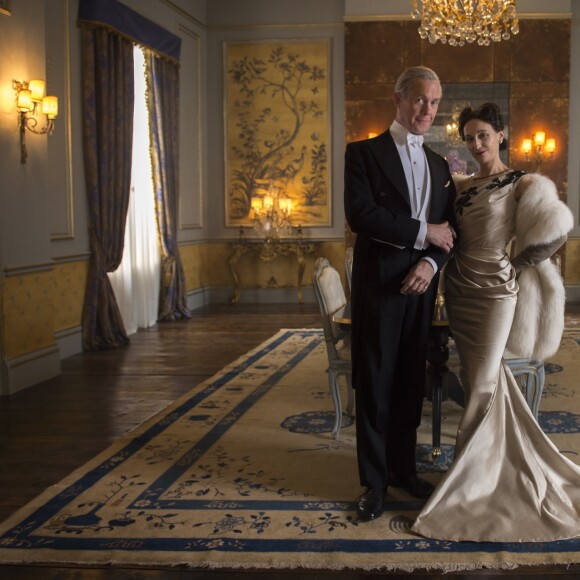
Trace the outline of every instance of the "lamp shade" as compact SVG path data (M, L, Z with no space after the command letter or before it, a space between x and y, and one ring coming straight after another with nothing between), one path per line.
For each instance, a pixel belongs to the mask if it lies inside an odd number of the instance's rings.
M28 84L28 88L31 92L31 96L32 100L38 102L42 100L44 96L45 90L45 80L35 79L37 80L31 80Z
M545 145L545 149L547 153L554 153L556 149L556 142L555 138L548 138Z
M18 91L17 98L17 107L19 111L23 112L27 112L33 110L33 105L31 91L27 89L22 89Z
M522 142L522 151L525 153L530 153L532 149L532 140L528 138L529 139L524 139Z
M47 96L42 99L42 113L47 115L48 119L55 119L58 115L58 98L55 96Z

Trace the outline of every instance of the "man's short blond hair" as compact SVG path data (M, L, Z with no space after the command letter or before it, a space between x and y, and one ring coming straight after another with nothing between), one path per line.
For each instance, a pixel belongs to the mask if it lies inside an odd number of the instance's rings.
M399 93L405 97L412 83L417 79L422 79L440 82L439 78L433 69L423 66L417 66L406 69L398 78L395 87L395 93Z

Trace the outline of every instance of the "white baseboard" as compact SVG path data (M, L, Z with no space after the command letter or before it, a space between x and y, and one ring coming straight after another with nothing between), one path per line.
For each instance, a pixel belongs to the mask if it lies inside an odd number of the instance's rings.
M265 304L288 303L298 303L297 288L245 288L240 292L239 304ZM219 304L230 303L233 292L232 287L208 287L190 292L187 298L187 305L192 310L197 309L209 304ZM313 287L309 286L302 289L303 299L304 303L312 304L316 303Z
M61 371L61 367L59 353L59 349L56 345L24 356L2 361L3 368L2 371L3 378L2 383L2 395L11 395L24 389L59 375Z
M59 349L61 360L82 352L82 328L81 325L60 331L55 333L55 339Z

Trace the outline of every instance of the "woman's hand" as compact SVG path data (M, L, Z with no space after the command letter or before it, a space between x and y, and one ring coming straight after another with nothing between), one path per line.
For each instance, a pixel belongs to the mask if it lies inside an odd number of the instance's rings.
M448 222L445 222L441 224L427 224L426 241L442 249L445 253L449 253L453 247L453 231Z

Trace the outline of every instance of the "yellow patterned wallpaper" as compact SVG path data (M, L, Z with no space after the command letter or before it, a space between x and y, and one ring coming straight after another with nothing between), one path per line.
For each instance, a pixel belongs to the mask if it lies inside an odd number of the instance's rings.
M580 285L580 238L571 238L566 242L565 255L565 269L564 276L566 284L572 286Z
M11 359L33 353L55 344L55 333L80 326L88 267L89 263L87 259L68 262L57 262L49 269L3 276L1 293L4 358ZM207 287L235 287L228 263L233 251L230 242L219 242L187 245L180 247L188 292ZM297 277L297 263L293 256L278 259L272 262L263 263L255 256L248 254L241 258L238 265L240 276L244 284L250 286L265 286L270 278L274 277L280 286L296 287ZM316 243L316 255L307 256L303 282L304 287L310 286L314 262L317 256L325 256L342 274L344 259L344 241Z
M53 287L54 289L53 300L55 311L55 320L54 329L56 332L81 325L82 312L89 261L87 259L82 261L60 263L56 265L53 271Z
M53 277L52 271L39 271L34 273L9 276L3 279L3 304L4 358L9 359L18 357L55 345L54 330Z
M5 276L2 283L2 302L4 358L11 359L41 350L55 344L55 332L79 326L81 322L82 309L88 264L87 260L55 264L53 269Z

